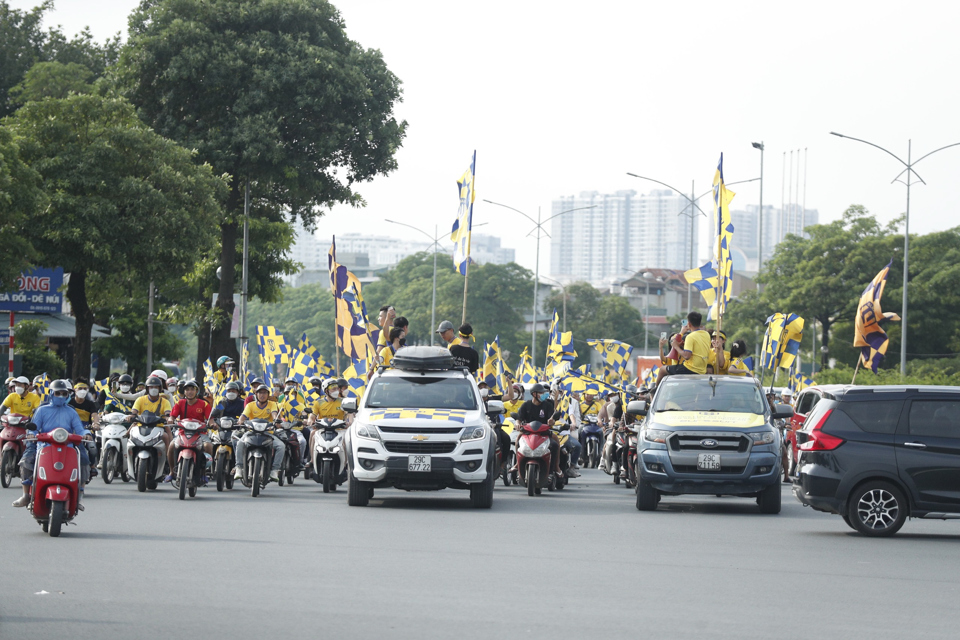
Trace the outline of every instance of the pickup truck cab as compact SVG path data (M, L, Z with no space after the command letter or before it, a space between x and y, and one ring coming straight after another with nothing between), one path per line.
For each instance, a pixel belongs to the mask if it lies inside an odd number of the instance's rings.
M772 424L773 419L790 417L793 410L780 404L772 412L759 383L755 378L711 375L681 375L665 378L659 386L649 406L643 402L630 402L627 412L644 417L639 434L637 464L637 510L655 510L662 495L702 494L755 497L762 513L777 514L781 509L781 444L779 431Z
M376 488L394 488L409 491L433 491L448 488L468 490L474 507L491 508L496 474L496 440L477 383L467 369L457 367L449 350L438 347L403 347L397 351L389 368L379 368L367 385L361 401L344 400L342 407L357 414L345 436L348 473L348 505L365 507Z

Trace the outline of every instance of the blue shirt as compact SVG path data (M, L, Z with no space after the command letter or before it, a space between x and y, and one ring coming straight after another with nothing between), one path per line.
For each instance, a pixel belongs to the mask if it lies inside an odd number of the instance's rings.
M245 406L244 399L238 396L238 398L232 401L224 399L215 409L221 417L238 418L243 412Z
M84 436L90 433L84 427L76 411L70 406L66 404L58 407L51 404L44 404L39 407L34 414L32 421L38 433L48 433L58 428L64 428L71 434ZM35 450L38 443L35 441L31 441L26 448L24 455ZM80 447L82 460L86 465L86 448ZM45 442L40 445L47 446Z

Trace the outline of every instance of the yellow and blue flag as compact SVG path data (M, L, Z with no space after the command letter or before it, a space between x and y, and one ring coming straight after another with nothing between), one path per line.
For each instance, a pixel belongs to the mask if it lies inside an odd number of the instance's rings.
M659 369L659 365L654 365L649 371L643 380L643 386L648 388L652 388L656 383L657 378Z
M45 371L41 377L40 381L36 384L35 391L43 403L49 399L51 379Z
M535 383L539 380L536 368L532 365L529 353L526 346L520 356L520 360L516 370L516 376L519 382L526 387Z
M284 336L277 331L275 327L258 325L256 328L256 335L259 347L264 359L270 364L289 364L292 349L285 341Z
M723 155L721 154L717 169L713 180L715 231L716 235L714 256L715 266L717 273L717 292L715 297L716 309L711 306L712 313L708 313L708 320L712 314L715 320L724 313L726 303L730 300L732 292L732 261L730 252L734 226L732 222L729 207L735 193L727 189L723 177Z
M600 353L606 363L618 374L622 374L628 365L633 350L632 346L621 341L605 339L599 339L597 340L588 340L587 344L594 348Z
M470 252L473 205L475 197L474 187L476 151L474 151L470 165L457 182L460 202L457 218L453 225L450 238L454 245L454 266L461 275L467 275L467 265L470 259Z
M885 286L888 273L892 263L892 258L889 264L879 272L863 292L860 298L857 315L855 321L855 337L853 346L861 348L861 362L876 374L881 361L885 356L889 343L889 338L880 323L889 320L897 321L901 318L895 313L882 311L880 302Z
M358 398L362 397L366 384L368 372L368 363L366 359L353 359L351 365L342 373L342 377L347 381L348 387L346 393L346 397L354 397Z
M507 383L504 375L503 360L499 344L499 337L495 336L494 342L486 344L484 351L485 357L483 366L481 372L480 381L486 383L492 394L499 395L505 393Z
M761 365L763 369L771 369L778 368L788 369L792 366L799 351L805 319L793 313L776 313L767 318L767 330L764 337Z
M547 349L547 360L548 364L545 373L549 376L553 377L567 371L571 365L563 366L563 363L572 363L577 356L573 344L572 331L560 332L560 318L555 308L549 332L549 341Z
M814 381L810 378L805 376L801 373L797 372L789 379L789 388L797 393L814 384Z
M310 377L317 376L317 370L315 361L311 355L305 352L295 350L292 357L288 375L296 379L299 384L306 384Z

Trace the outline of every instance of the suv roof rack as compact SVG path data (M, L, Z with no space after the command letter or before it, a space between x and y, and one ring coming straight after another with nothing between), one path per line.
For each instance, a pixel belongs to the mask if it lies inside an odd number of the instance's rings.
M448 349L441 347L419 346L401 347L391 360L391 364L394 368L405 371L446 371L456 369L456 362Z

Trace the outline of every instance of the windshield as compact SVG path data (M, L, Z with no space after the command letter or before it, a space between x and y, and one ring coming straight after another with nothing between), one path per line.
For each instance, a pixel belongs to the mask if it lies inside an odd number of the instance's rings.
M706 411L763 414L765 403L761 391L753 385L739 384L725 384L716 379L688 380L663 380L661 388L657 394L654 411Z
M470 381L464 378L441 378L422 376L376 378L365 394L366 401L364 406L368 408L387 408L420 409L430 408L472 410L477 409L477 401L474 389Z

